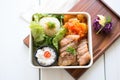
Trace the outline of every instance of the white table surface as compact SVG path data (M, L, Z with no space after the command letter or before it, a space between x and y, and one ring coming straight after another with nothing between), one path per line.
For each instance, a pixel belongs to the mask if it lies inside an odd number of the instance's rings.
M25 12L29 9L30 10L32 6L40 4L39 0L1 0L0 5L0 23L1 21L0 30L0 80L40 80L40 70L39 69L35 69L32 67L31 66L29 56L28 48L24 45L23 40L29 33L29 27L28 29L29 24L24 21L20 16L25 16L27 15L23 13ZM120 37L105 53L105 55L101 56L96 62L83 76L78 79L81 80L120 80L120 58ZM63 69L46 69L42 70L42 78L41 80L75 80ZM67 4L63 10L63 11L67 11L71 6L68 5ZM41 5L44 8L46 3L41 1ZM58 10L62 10L62 6L61 8ZM50 2L50 5L46 5L49 6L52 4ZM72 4L74 2L73 0ZM63 2L62 0L61 3ZM26 19L27 20L30 18ZM67 0L63 0L65 1ZM70 2L69 4L71 4ZM81 1L82 3L82 0ZM59 3L60 5L60 2Z

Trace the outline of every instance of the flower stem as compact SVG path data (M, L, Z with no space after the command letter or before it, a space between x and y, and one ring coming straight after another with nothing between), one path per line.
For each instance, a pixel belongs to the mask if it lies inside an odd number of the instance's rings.
M101 27L97 32L96 34L99 34L100 32L104 27Z

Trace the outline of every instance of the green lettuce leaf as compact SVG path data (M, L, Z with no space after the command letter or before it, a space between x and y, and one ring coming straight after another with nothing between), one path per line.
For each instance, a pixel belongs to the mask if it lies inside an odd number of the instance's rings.
M48 16L48 14L43 14L35 13L35 15L34 13L32 17L33 21L38 22L39 22L40 19L44 17Z
M54 47L58 50L59 46L58 44L61 39L63 38L66 33L66 29L62 27L59 31L58 33L57 31L57 33L53 39L52 42Z
M42 27L37 23L33 21L32 21L30 25L30 27L32 34L33 37L35 42L40 42L44 40L45 35L43 27Z

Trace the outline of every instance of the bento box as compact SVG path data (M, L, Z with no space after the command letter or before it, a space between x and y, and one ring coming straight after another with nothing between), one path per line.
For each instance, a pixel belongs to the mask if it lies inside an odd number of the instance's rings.
M91 22L91 18L88 12L67 12L65 13L39 13L33 14L32 20L33 20L30 25L30 30L31 28L30 35L30 41L29 46L30 46L29 50L30 54L30 60L33 67L38 68L87 68L91 66L93 62L93 58L92 43L92 37Z

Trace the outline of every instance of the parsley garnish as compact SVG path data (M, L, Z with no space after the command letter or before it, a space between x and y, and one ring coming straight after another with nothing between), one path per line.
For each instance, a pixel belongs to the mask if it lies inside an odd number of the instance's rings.
M55 23L53 22L49 22L47 23L48 27L48 28L52 29L55 28Z
M74 55L75 53L76 55L76 51L75 48L71 47L67 47L66 51Z

